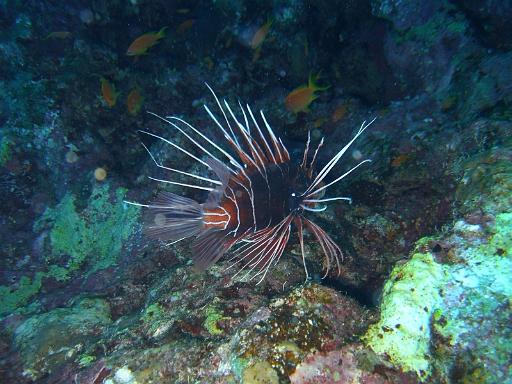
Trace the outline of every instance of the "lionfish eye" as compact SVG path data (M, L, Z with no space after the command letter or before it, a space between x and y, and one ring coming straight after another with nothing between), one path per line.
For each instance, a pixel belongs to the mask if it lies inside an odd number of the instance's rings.
M293 211L294 211L300 207L301 200L294 191L290 195L289 202L289 206L290 212Z

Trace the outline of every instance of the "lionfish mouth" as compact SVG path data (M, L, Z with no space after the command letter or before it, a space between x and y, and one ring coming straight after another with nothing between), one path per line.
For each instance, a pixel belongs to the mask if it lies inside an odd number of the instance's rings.
M241 115L237 116L225 99L222 103L210 86L206 84L215 99L221 115L220 119L204 104L205 110L224 138L226 147L181 118L174 116L163 117L149 111L149 113L166 122L191 143L195 149L188 150L170 140L150 132L141 130L141 134L160 140L197 162L212 174L208 177L166 166L142 143L156 167L165 171L178 174L192 181L188 182L148 177L158 182L207 191L209 196L204 203L168 192L160 192L154 201L148 204L132 202L127 203L147 208L145 214L145 232L150 236L173 244L188 238L194 238L192 245L192 257L198 269L204 270L222 257L227 251L232 250L233 255L229 261L228 270L236 266L240 269L231 278L239 277L244 280L258 279L257 285L263 281L270 268L279 261L290 238L292 225L297 229L305 275L309 279L304 243L304 229L315 237L323 252L325 259L325 278L335 264L340 275L340 261L343 257L342 251L325 231L305 216L305 212L319 212L327 209L327 204L336 201L352 201L349 197L338 196L328 197L323 196L328 190L370 159L363 160L341 175L329 182L324 181L351 145L374 121L364 122L351 140L333 156L319 172L315 171L318 154L324 142L323 137L314 151L310 150L311 138L309 133L300 165L293 167L289 153L281 139L275 135L263 112L259 112L261 119L259 123L249 105L244 106L238 101Z

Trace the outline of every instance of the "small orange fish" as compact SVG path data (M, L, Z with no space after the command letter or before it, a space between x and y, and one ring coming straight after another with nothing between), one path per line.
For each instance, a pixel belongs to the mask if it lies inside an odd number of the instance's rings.
M265 24L256 31L250 43L252 49L258 49L263 43L266 37L270 30L272 24L272 20L269 19Z
M163 27L160 31L156 32L150 32L142 35L134 40L130 45L127 50L126 54L129 56L137 56L146 54L149 49L150 48L158 43L161 38L165 37L165 31L168 27Z
M342 119L346 114L348 110L347 105L345 104L339 104L333 112L331 117L331 121L335 123Z
M71 37L71 32L67 31L54 31L56 32L52 32L45 37L45 40L50 39L66 39Z
M212 70L215 64L211 57L208 56L204 58L204 62L206 65L208 69L208 70Z
M137 115L141 108L143 102L143 98L138 87L136 87L130 91L127 97L126 103L127 107L129 113L133 116Z
M317 75L310 74L308 84L299 87L290 92L285 99L285 106L289 111L294 113L305 112L309 111L308 107L318 96L314 92L326 90L330 86L320 86L315 82L319 79L319 74Z
M317 119L313 122L314 129L315 128L319 128L323 126L328 120L329 119L325 117L321 117Z
M177 28L176 32L179 34L183 34L189 30L194 25L196 20L194 19L190 19L183 21Z
M407 162L411 159L411 155L409 154L400 154L393 158L391 162L391 166L395 168L398 167L402 166L403 164Z
M101 91L102 97L107 106L111 108L115 106L118 94L115 90L115 88L113 84L112 84L106 79L102 77L100 81L101 81Z

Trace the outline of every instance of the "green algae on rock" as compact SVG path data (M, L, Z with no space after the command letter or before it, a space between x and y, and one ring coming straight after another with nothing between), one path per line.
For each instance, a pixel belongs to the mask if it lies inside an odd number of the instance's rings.
M267 361L259 361L244 370L243 375L243 384L279 384L279 378L277 373Z
M103 269L115 264L123 243L132 232L139 209L125 206L122 202L126 191L120 188L116 191L116 203L109 203L110 194L108 185L102 185L95 188L92 193L87 208L79 214L75 206L75 198L68 193L55 208L46 211L40 221L50 222L52 226L50 237L52 248L52 254L49 258L49 262L65 254L69 257L64 271L54 277L64 280L69 279L69 274L86 263L90 266L88 273Z
M12 143L2 134L0 137L0 166L4 166L9 160L11 156L12 152Z
M512 123L490 123L481 121L473 124L473 129L478 132L483 131L499 132L506 138L502 148L495 147L456 164L455 171L462 174L462 179L457 188L455 196L459 203L462 213L471 213L475 211L481 211L492 215L509 210L512 205L512 166L510 149L512 145Z
M7 286L0 286L0 316L11 313L18 308L27 304L30 298L34 295L38 293L41 288L42 280L44 274L38 271L32 279L26 275L22 277L19 282L16 289L12 289Z
M89 199L87 207L81 212L77 212L74 195L67 194L55 208L46 211L36 225L40 226L42 222L51 224L50 238L52 248L48 263L59 259L63 256L67 257L65 270L56 276L57 279L65 280L69 278L69 273L78 269L84 264L89 265L88 274L115 264L120 253L123 243L133 231L134 224L138 216L138 208L126 206L123 201L126 190L119 187L115 193L115 202L111 204L108 184L96 186Z
M41 288L43 279L50 277L60 281L65 281L71 279L71 274L83 266L87 266L87 275L115 264L120 254L122 246L134 230L139 211L138 207L126 206L123 201L126 190L119 187L115 192L115 202L110 202L111 195L108 184L95 187L89 199L87 207L81 212L77 210L74 196L68 193L55 208L48 208L39 220L33 225L36 231L48 228L51 247L50 252L46 259L47 271L37 271L33 277L22 275L16 287L0 286L0 316L12 313L29 303L31 297L37 294Z
M406 371L414 371L423 379L427 379L435 371L437 376L448 378L455 371L463 371L461 378L470 383L477 375L481 383L504 382L512 378L507 368L508 355L512 347L508 320L512 314L510 303L512 298L512 213L503 213L496 216L495 223L487 234L481 227L461 222L454 223L451 236L444 241L450 242L452 253L456 255L457 263L443 264L436 261L431 253L417 253L405 264L395 267L384 288L380 321L369 328L364 338L368 346L379 354L386 354L392 363Z
M416 372L422 380L435 380L450 382L474 382L485 383L506 382L512 380L512 373L509 368L509 355L512 348L512 332L509 324L512 313L512 242L512 168L510 164L509 135L510 123L474 122L475 132L503 132L504 145L481 150L469 158L464 157L452 165L454 173L461 175L455 195L460 218L450 226L446 226L440 235L422 238L416 242L416 253L405 264L396 266L384 287L380 321L369 328L364 338L367 345L380 355L387 356L393 364L405 371Z
M15 344L20 352L24 365L24 375L36 380L67 361L76 359L83 360L78 355L88 344L94 342L102 328L111 323L109 306L103 299L84 299L71 308L58 308L44 314L32 316L19 325L14 332Z
M206 317L203 324L204 328L212 335L221 335L224 331L218 326L217 322L221 320L225 320L225 319L229 320L229 317L225 317L220 310L216 307L216 300L212 304L208 306L205 313Z
M392 362L407 371L415 371L420 377L424 377L430 373L428 354L430 346L430 318L433 310L438 307L441 301L439 290L446 278L444 268L435 262L431 254L416 253L407 263L395 267L384 287L380 321L370 327L365 337L367 344L377 353L386 353Z

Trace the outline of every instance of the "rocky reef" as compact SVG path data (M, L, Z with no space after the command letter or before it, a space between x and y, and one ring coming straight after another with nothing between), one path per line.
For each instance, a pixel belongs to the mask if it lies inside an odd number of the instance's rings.
M0 208L0 381L4 383L83 383L102 384L169 383L504 383L512 381L510 358L512 347L512 63L509 2L460 0L402 1L395 0L292 2L199 1L131 2L0 1L0 190L4 202ZM189 243L166 245L146 236L141 226L143 210L123 201L148 201L161 189L204 201L205 193L156 183L144 176L162 176L140 139L162 163L207 177L207 173L183 154L159 141L140 137L140 128L187 146L187 141L145 111L182 116L216 140L221 139L202 105L216 106L203 82L228 100L240 99L263 111L297 160L310 131L313 142L327 137L319 163L324 164L353 136L362 121L378 118L337 165L341 174L366 157L373 161L333 190L333 195L352 197L352 204L334 204L314 218L344 250L342 268L323 277L322 249L310 233L305 236L306 262L312 278L305 280L299 241L293 236L283 256L262 283L233 278L227 258L202 273L193 268ZM308 78L318 83L313 97L305 104L289 107L290 93L308 85Z

